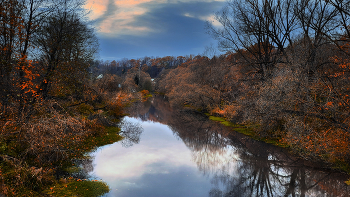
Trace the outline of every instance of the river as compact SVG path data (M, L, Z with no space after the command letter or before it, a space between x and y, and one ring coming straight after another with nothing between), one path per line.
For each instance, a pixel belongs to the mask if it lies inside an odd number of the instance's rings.
M94 179L100 179L104 181L110 186L111 190L105 197L200 197L209 196L213 197L232 196L328 196L350 196L350 187L344 183L350 176L324 169L316 163L302 160L290 155L286 150L253 140L238 133L197 113L171 108L168 103L161 98L157 97L143 103L136 104L129 109L130 115L124 118L121 124L124 141L101 147L91 153L92 161L89 170L89 175Z

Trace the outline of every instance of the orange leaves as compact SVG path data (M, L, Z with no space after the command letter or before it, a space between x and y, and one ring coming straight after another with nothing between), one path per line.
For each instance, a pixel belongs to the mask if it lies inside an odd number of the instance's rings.
M326 106L332 106L333 104L333 102L328 102L327 101Z
M148 98L152 96L152 94L151 96L148 90L143 90L141 91L140 92L142 96L142 101L144 102L148 100Z
M334 128L330 128L326 130L316 131L308 134L296 135L292 135L288 134L280 140L282 142L288 144L296 149L307 150L307 155L317 156L323 159L328 159L332 161L338 160L342 161L350 155L350 134L339 129Z
M35 66L33 65L33 61L29 60L26 59L26 55L20 59L15 68L18 73L22 76L18 79L13 79L13 81L17 83L15 83L15 87L19 88L21 91L21 97L24 102L28 102L31 98L38 97L38 85L35 81L38 76L39 78L39 74L35 73Z
M347 62L340 64L339 67L344 69L348 68L346 69L350 69L350 63L345 63Z
M32 46L30 44L24 45L25 41L27 44L29 38L25 29L25 23L23 17L23 13L24 5L19 1L3 0L5 1L1 1L0 16L0 29L1 33L0 38L3 42L0 43L0 57L1 67L6 67L7 72L2 72L0 77L8 80L9 85L13 92L17 95L17 99L21 100L22 103L28 101L29 97L36 97L36 90L34 85L34 81L38 76L34 70L33 61L28 59L26 52L27 48Z
M219 107L215 107L211 112L215 114L217 114L228 119L233 119L235 115L236 115L239 108L238 106L233 104L228 104L230 105L223 105L220 109Z
M149 91L147 90L143 90L139 92L144 96L148 95L149 93Z
M331 73L330 73L332 77L346 77L347 74L350 70L350 61L349 57L346 56L342 54L338 54L340 55L335 55L329 59L338 66L338 69L337 69ZM348 48L349 43L347 42L345 42L340 45L341 50L344 50L345 52L349 52L349 46Z
M114 98L109 100L107 106L108 110L110 115L117 117L122 116L124 112L123 113L123 109L127 103L131 101L132 96L131 94L127 94L122 92L119 92Z

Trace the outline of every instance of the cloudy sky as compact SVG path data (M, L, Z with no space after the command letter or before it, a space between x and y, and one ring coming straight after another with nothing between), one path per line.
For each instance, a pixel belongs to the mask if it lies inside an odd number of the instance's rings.
M161 57L166 56L194 55L203 54L206 48L211 46L216 47L217 43L211 36L206 33L205 26L205 21L212 21L213 25L218 25L214 20L214 14L224 6L225 0L87 0L86 8L91 10L90 19L94 21L94 24L97 29L97 35L99 39L100 45L99 59L108 60L118 60L123 58L134 59L141 58L147 56Z

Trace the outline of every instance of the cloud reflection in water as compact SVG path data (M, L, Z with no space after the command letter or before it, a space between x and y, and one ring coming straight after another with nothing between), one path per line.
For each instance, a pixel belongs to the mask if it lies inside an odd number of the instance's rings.
M239 133L231 132L226 132L227 128L218 123L208 121L207 119L193 114L173 111L169 111L164 102L157 103L157 110L135 110L146 113L141 116L144 121L140 119L125 117L132 125L138 125L144 130L132 146L127 148L122 146L121 142L102 147L95 154L93 175L102 179L110 185L111 192L105 196L138 196L150 196L154 197L161 196L208 196L212 197L235 196L342 196L348 196L350 188L343 181L350 179L340 174L320 171L304 165L304 161L294 157L282 149L245 137ZM160 120L167 125L146 120L152 119L156 121Z
M125 121L137 122L141 124L144 130L141 136L140 143L127 148L123 147L121 143L116 143L100 149L93 153L94 159L94 168L93 175L102 179L109 184L111 191L107 196L167 196L207 196L210 190L211 186L209 177L204 177L197 167L196 163L193 161L191 152L182 141L177 139L169 127L162 124L149 121L143 122L136 118L125 117Z

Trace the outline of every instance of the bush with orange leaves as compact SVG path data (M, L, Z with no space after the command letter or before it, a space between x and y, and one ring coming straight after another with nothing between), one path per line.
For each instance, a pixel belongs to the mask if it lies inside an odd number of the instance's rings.
M224 117L229 120L233 120L236 115L237 117L237 111L239 110L239 106L232 104L226 104L228 105L224 105L221 107L215 107L212 111L211 109L211 113L215 114L216 115L220 115L218 116Z
M133 100L137 98L137 95L133 94L126 93L122 92L118 92L114 97L107 100L107 103L106 108L108 111L108 113L109 115L115 117L113 118L118 118L124 115L123 108L124 108L129 104L131 100Z
M147 90L143 90L139 92L143 95L141 96L147 96L149 93L149 91Z
M323 128L319 127L318 130L312 123L306 124L302 121L293 118L287 121L286 126L287 131L280 141L290 146L293 150L297 152L306 158L318 158L327 162L331 162L333 163L338 161L347 162L350 160L350 133L346 132L341 129L329 126L328 128ZM318 120L320 125L321 120Z

